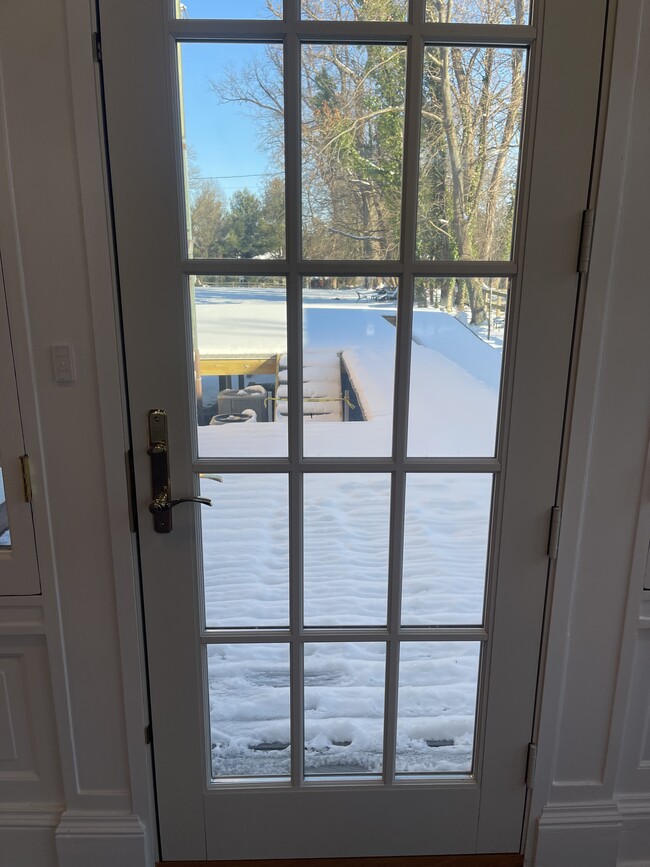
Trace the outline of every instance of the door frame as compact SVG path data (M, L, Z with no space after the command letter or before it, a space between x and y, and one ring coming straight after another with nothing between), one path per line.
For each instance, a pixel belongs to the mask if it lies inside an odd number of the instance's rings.
M93 130L89 131L78 117L81 105L93 106L93 113L98 112L95 94L89 95L88 88L83 86L83 77L77 75L72 78L75 97L77 124L77 137L83 159L81 163L82 195L87 226L87 233L95 245L89 258L96 267L91 286L94 298L106 314L113 305L106 302L106 263L110 258L110 247L107 243L107 233L95 209L98 202L105 202L104 182L99 169L100 140ZM116 371L116 348L110 339L103 342L100 338L106 328L106 321L99 313L94 316L95 335L98 340L98 357L103 380L114 390L103 393L116 397L116 383L120 381ZM120 594L126 602L126 609L132 609L128 625L120 635L121 643L131 649L140 643L131 631L139 634L137 602L133 597L133 581L138 582L132 575L125 582L123 577L129 574L129 568L116 578L116 585L122 588ZM146 715L142 711L140 699L133 701L134 690L126 690L131 694L127 723L133 736L134 755L144 751L138 742L141 729L137 720L146 720ZM92 32L91 16L79 11L77 5L67 0L69 28L75 31L85 30L87 38ZM76 49L76 66L83 67L85 75L96 70L84 44L84 49ZM113 532L114 546L122 549L123 555L131 547L120 533ZM572 252L576 252L577 225L570 228ZM126 685L133 680L133 669L124 664L124 676ZM121 470L121 460L117 460L114 448L112 462L114 471ZM113 508L123 517L124 503L114 504ZM125 488L123 482L116 482L115 486L123 497ZM118 434L115 416L110 424L114 433ZM150 810L144 809L140 814L147 814ZM100 213L105 214L104 208L100 208ZM122 428L118 435L124 436ZM122 395L121 384L118 394ZM138 737L133 734L137 729Z

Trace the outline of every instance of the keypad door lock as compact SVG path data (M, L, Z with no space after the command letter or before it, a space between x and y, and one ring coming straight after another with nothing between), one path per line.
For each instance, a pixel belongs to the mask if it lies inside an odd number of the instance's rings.
M154 530L158 533L170 533L172 529L172 509L181 503L198 503L211 506L213 502L209 499L198 497L185 497L173 499L171 495L171 487L169 471L169 460L167 422L167 413L163 410L155 409L148 412L149 445L147 452L151 461L152 500L149 506L149 511L153 514Z

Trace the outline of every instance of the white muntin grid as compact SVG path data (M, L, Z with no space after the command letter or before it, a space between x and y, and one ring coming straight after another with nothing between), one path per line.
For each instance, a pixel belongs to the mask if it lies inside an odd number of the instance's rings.
M485 713L493 601L495 597L498 546L512 374L511 365L519 304L517 275L521 272L525 206L531 156L528 144L534 111L524 111L517 206L511 261L427 261L415 259L423 63L426 45L497 46L528 49L524 106L531 104L536 67L536 26L479 24L437 24L424 22L424 0L410 0L407 22L348 22L300 20L300 0L284 0L284 20L186 20L173 18L173 2L167 23L172 71L176 69L178 42L233 42L282 43L284 56L285 185L286 207L286 260L187 259L184 219L179 220L179 273L187 287L190 275L284 276L287 283L288 406L302 406L302 280L311 276L392 276L399 281L392 454L390 458L304 458L302 414L288 413L289 458L208 459L194 457L193 468L197 478L200 473L287 473L289 478L289 524L290 628L201 629L199 639L203 649L203 679L207 683L207 646L213 644L287 642L290 648L291 783L295 787L322 785L382 785L435 784L436 778L395 778L399 651L402 641L482 641L472 774L466 776L468 782L480 778L482 720ZM301 47L303 43L382 43L403 45L407 48L401 239L399 260L303 260L301 246ZM498 430L495 457L407 458L407 434L412 318L415 278L462 276L509 279L507 340L504 352ZM305 473L391 473L391 492L387 626L381 627L304 628L303 621L303 477ZM402 627L400 621L406 473L489 473L494 477L483 626ZM306 642L348 642L385 642L386 660L383 773L380 778L304 778L303 646ZM181 216L185 207L179 121L177 73L171 85L176 108L177 197ZM205 767L210 785L288 785L275 780L211 780L209 726L206 721ZM448 785L451 777L442 774L438 779Z

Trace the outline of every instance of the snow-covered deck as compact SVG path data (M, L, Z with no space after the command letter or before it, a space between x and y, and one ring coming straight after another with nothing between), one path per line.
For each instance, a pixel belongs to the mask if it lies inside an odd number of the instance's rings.
M305 481L304 569L305 621L306 626L380 626L386 623L390 492L390 474L306 474ZM279 627L288 626L288 483L285 474L226 474L223 485L203 478L202 493L214 499L214 509L202 508L206 614L208 627ZM402 621L404 625L476 625L481 623L492 481L490 475L435 473L408 477L404 553ZM419 309L414 315L408 451L411 456L493 455L501 355L447 313ZM387 456L391 451L395 345L394 306L341 301L322 291L310 295L304 310L305 357L315 363L310 375L318 382L318 354L340 353L367 421L332 424L313 419L303 427L307 456ZM288 646L284 644L214 646L208 650L214 775L276 775L289 771L289 690ZM306 764L313 773L380 773L382 755L385 649L384 643L307 644L305 662ZM471 766L479 644L431 642L403 645L400 673L398 773L469 773ZM259 349L284 352L284 304L261 298L249 309L245 302L222 305L213 301L198 311L200 347L241 353L257 332L258 316L265 317ZM269 457L287 454L287 426L281 422L199 427L200 455L215 457ZM222 329L230 332L222 347L219 341Z

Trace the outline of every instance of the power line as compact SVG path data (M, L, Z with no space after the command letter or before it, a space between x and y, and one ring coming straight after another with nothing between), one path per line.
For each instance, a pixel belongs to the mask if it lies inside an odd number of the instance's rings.
M281 176L282 172L267 172L265 173L246 174L236 175L214 176L197 176L197 180L218 180L223 179L246 178L258 177L275 176Z

